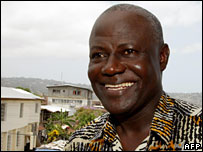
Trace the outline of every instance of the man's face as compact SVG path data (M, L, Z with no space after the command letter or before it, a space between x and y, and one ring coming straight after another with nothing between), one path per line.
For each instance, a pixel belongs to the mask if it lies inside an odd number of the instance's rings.
M90 59L88 73L93 89L105 108L112 114L120 114L136 112L137 111L144 106L162 89L161 82L161 76L159 50L157 43L152 36L153 35L152 28L147 20L143 17L127 13L119 12L115 12L106 14L99 18L96 23L90 37Z

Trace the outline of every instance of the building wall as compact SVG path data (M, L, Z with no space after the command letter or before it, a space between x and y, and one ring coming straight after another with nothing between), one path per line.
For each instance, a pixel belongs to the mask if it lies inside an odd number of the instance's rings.
M6 108L5 121L1 121L1 140L2 138L1 145L1 150L7 151L10 146L10 151L24 151L24 147L27 141L32 142L31 144L31 148L36 147L36 142L39 123L40 117L41 105L41 101L39 100L1 100L1 103L5 103L6 104ZM20 104L22 103L24 104L23 109L23 114L21 118L20 117ZM37 127L35 128L36 134L33 135L32 131L32 126L33 126ZM38 109L36 114L35 110L35 104L38 103ZM10 144L8 144L8 138L10 135ZM19 133L18 137L17 133Z
M61 97L65 97L81 99L86 99L91 98L91 91L90 91L86 89L78 88L69 86L66 86L62 87L54 87L48 88L48 96Z
M36 142L37 136L32 134L31 132L31 128L30 125L32 124L30 124L26 126L21 128L11 130L7 132L1 132L1 151L24 151L24 148L27 142L33 142L30 144L32 147L31 149L35 147L36 147ZM8 136L10 136L10 141L9 143L8 139L9 141ZM17 135L17 133L19 130L19 135Z
M66 108L70 110L69 112L69 116L73 115L76 111L76 107L77 108L84 106L88 106L88 100L86 99L75 99L69 98L53 97L48 97L49 106L50 105L61 107Z
M77 99L69 98L53 97L48 97L49 104L59 106L66 108L77 108L83 106L88 106L88 100L86 99Z
M41 101L39 100L30 100L32 101L24 100L2 100L1 103L6 103L6 116L5 121L1 121L1 131L4 132L18 128L21 128L25 126L29 123L38 122L40 121L40 113ZM24 104L23 109L23 115L21 119L20 117L20 104L22 103ZM35 104L38 103L38 111L39 112L35 113Z
M69 115L73 115L76 111L76 107L77 108L84 106L91 106L92 93L93 92L87 89L80 88L69 86L56 86L54 87L48 87L48 95L47 102L48 100L48 105L55 105L59 107L62 107L67 108L71 111L69 111Z

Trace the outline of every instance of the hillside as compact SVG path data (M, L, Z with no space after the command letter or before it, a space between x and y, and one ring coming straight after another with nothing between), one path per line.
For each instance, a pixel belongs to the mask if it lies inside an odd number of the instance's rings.
M197 105L202 106L202 93L167 93L172 97L177 99L181 99Z
M45 87L48 85L60 84L64 84L66 83L73 84L68 82L64 82L53 80L44 79L34 78L14 77L11 77L13 78L1 78L1 86L8 87L18 87L29 88L31 92L41 95L47 95L48 91L49 90ZM202 105L202 93L168 93L170 96L175 98L184 100L200 106ZM75 84L77 85L85 87L91 88L91 86L84 84ZM94 94L94 98L96 97Z
M13 77L11 78L1 78L1 86L8 87L18 87L29 88L31 92L41 95L47 95L48 91L49 90L45 87L48 85L61 84L69 83L67 84L73 84L68 82L64 82L53 80L43 79L35 78L31 78L17 77ZM76 84L78 85L86 87L90 87L90 86L83 84Z

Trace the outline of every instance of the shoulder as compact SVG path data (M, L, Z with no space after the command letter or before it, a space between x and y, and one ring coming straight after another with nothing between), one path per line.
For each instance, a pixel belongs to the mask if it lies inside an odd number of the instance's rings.
M174 109L176 113L177 111L177 113L182 115L191 117L192 116L201 117L202 113L202 108L196 105L183 100L171 98L174 102Z
M109 117L109 113L106 113L98 117L92 121L90 122L85 126L80 129L75 131L71 136L69 139L69 140L66 146L65 145L66 149L66 150L70 149L74 149L71 147L73 147L75 143L83 143L84 145L88 143L92 140L96 138L101 134L103 126L104 126L106 122Z
M194 104L189 103L185 101L177 99L174 99L174 117L173 121L174 135L174 141L178 139L179 140L175 142L177 142L194 143L201 143L202 141L202 108Z

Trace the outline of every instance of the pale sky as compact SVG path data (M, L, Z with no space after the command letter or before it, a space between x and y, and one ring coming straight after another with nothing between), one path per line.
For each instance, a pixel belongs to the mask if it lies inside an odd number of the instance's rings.
M74 83L90 84L87 74L89 58L89 50L88 41L92 26L99 15L108 8L115 4L124 3L134 4L142 7L153 13L160 21L162 25L165 43L167 43L171 51L168 65L163 74L163 87L166 92L202 92L202 1L159 1L155 2L149 1L132 1L128 2L116 1L85 1L83 2L73 1L4 1L1 4L1 77L28 77L46 79L62 80L67 82Z

